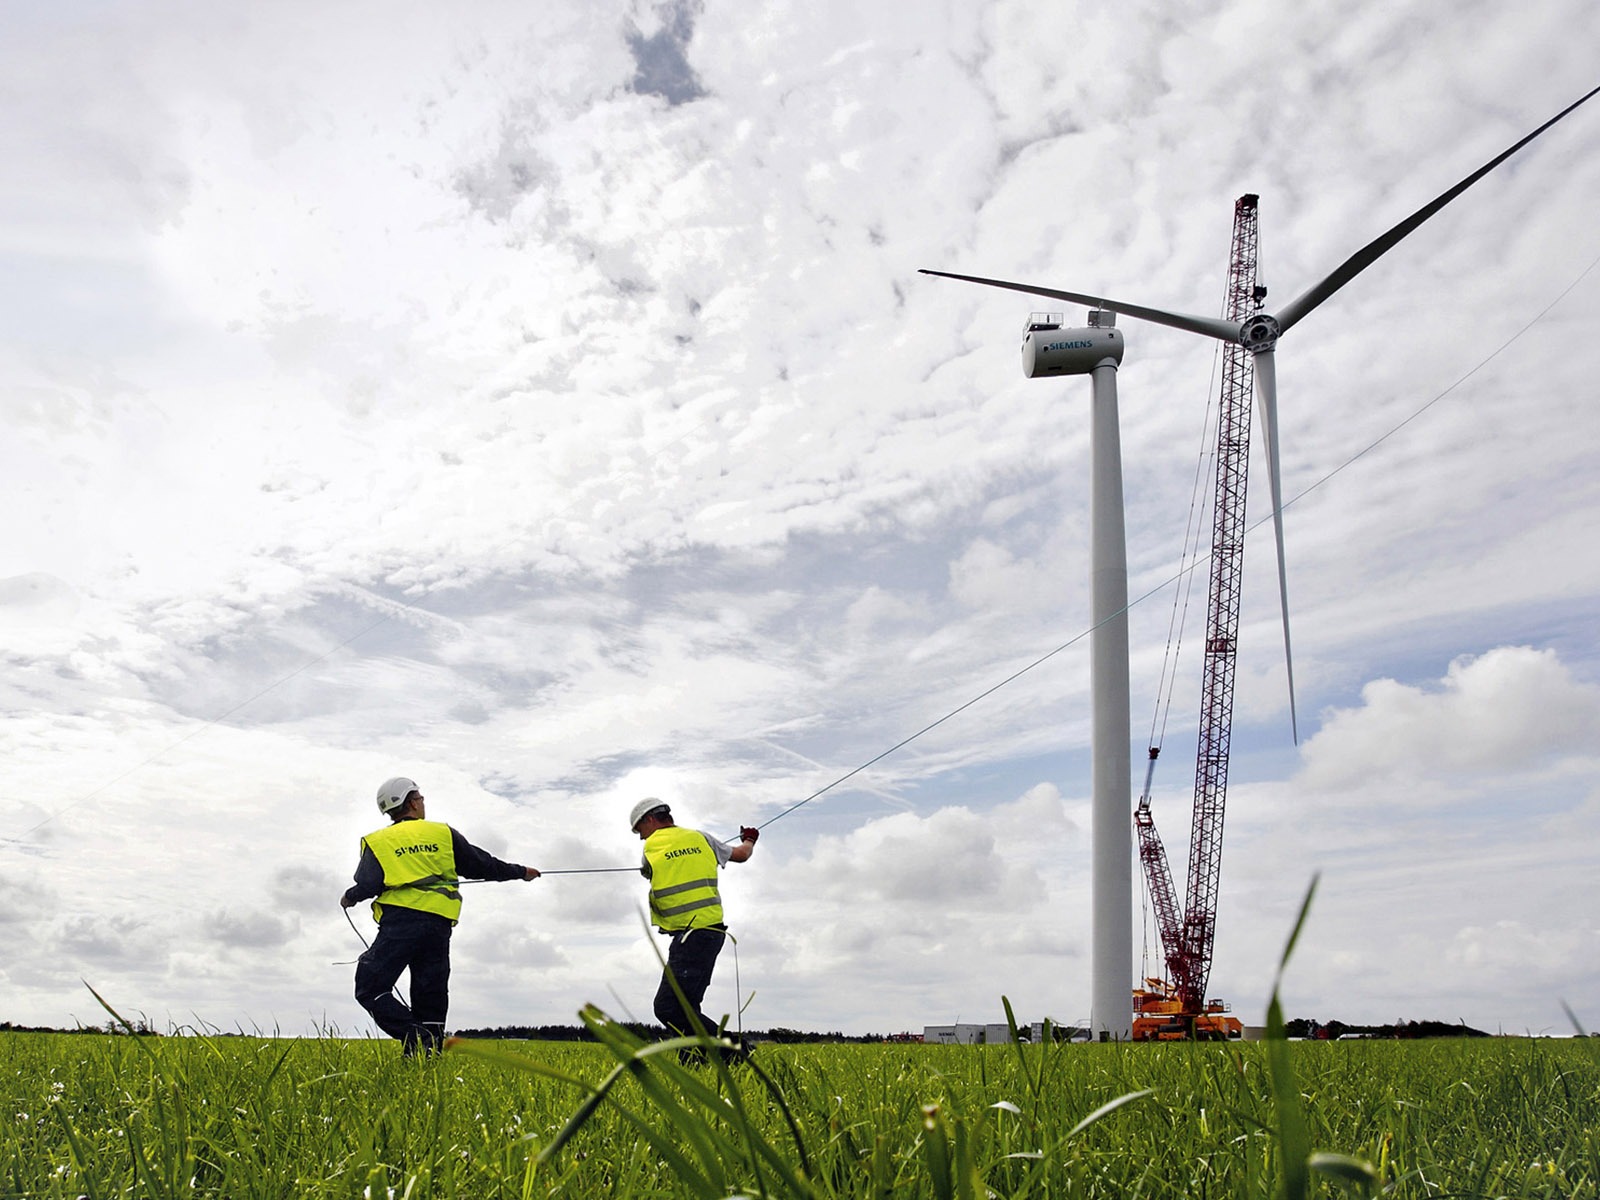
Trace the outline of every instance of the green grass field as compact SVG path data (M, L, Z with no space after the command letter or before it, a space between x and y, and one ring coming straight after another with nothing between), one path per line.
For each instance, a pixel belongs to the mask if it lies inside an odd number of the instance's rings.
M695 1197L712 1200L738 1195L981 1200L1032 1197L1245 1197L1384 1194L1399 1197L1596 1197L1600 1174L1600 1043L1586 1040L1475 1040L1237 1045L877 1046L761 1046L751 1067L681 1066L670 1047L645 1047L592 1012L601 1044L461 1042L433 1062L402 1061L395 1044L373 1040L0 1034L0 1195L7 1197Z

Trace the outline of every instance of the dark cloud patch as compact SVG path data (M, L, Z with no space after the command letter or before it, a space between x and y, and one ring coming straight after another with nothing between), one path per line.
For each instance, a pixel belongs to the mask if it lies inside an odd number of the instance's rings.
M472 725L482 725L490 719L491 714L484 704L476 700L468 700L454 706L449 713L451 719L461 723Z
M702 98L707 94L688 62L686 50L693 34L694 22L701 8L695 0L676 0L657 9L663 25L658 31L648 37L634 27L625 35L636 65L635 75L628 88L637 94L659 96L675 107Z
M214 941L230 946L257 947L272 947L286 944L298 929L295 920L275 916L269 913L254 913L234 914L224 911L211 913L205 920L205 933Z
M158 967L165 961L165 953L155 932L142 922L130 917L100 918L81 916L70 919L61 927L58 937L59 952L81 964L91 964L102 967L116 965Z
M281 909L288 909L300 912L325 912L331 901L347 884L342 878L331 878L324 872L305 866L290 866L275 873L270 884L270 890L274 903Z
M454 182L455 190L474 209L493 221L506 221L524 197L537 191L553 174L553 170L536 155L522 129L514 123L502 128L500 144L494 155L457 174Z
M0 877L0 927L5 929L7 938L20 937L32 938L36 914L56 910L60 904L60 897L55 889L46 885L40 876L30 871L22 872L14 862L8 869L5 877Z
M200 638L183 648L193 610L183 605L163 606L158 619L181 665L177 670L150 675L150 690L177 711L205 718L237 704L237 696L252 695L249 719L264 724L296 719L308 712L350 712L365 697L381 706L411 706L407 687L375 686L370 673L386 660L405 662L413 675L412 686L427 690L432 711L472 702L488 704L497 697L515 702L537 694L549 681L549 673L535 666L525 669L488 662L468 671L461 686L445 681L452 668L441 664L440 651L460 634L456 621L420 604L394 600L375 591L352 590L347 594L308 597L294 614L265 619L245 618L238 628ZM362 629L363 657L335 664L329 659L315 671L306 671L307 657L349 637L354 629ZM459 607L469 619L496 592L487 586L452 592L439 603ZM394 618L374 623L373 612Z
M474 946L474 959L481 964L498 963L533 969L549 970L566 965L568 958L552 937L517 933L510 933Z

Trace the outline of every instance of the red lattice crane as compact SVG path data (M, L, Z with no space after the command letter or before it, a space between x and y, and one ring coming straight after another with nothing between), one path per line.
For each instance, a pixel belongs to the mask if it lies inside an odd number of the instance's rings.
M1241 344L1224 344L1216 449L1209 594L1191 836L1185 902L1180 911L1167 857L1150 812L1148 786L1134 813L1139 848L1168 972L1166 981L1153 979L1135 993L1134 1039L1238 1037L1243 1028L1221 1001L1206 1001L1214 941L1229 760L1242 575L1254 359ZM1259 311L1265 291L1256 284L1258 239L1257 196L1248 193L1236 201L1226 301L1228 319L1242 322Z

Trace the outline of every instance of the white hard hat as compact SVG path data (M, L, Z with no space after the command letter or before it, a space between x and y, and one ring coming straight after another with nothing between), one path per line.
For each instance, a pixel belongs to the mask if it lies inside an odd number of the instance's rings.
M670 812L669 806L659 798L653 797L648 797L636 803L632 808L629 815L629 829L636 831L639 824L646 816L658 810L664 813Z
M394 777L384 782L378 790L376 800L380 813L387 814L403 805L410 794L421 790L414 781L405 777Z

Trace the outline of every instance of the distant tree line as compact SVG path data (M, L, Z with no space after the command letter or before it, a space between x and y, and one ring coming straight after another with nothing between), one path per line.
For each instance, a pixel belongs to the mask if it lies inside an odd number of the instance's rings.
M463 1038L547 1041L597 1041L587 1027L580 1025L547 1025L516 1025L456 1030L455 1035ZM839 1031L819 1032L805 1031L782 1027L774 1027L766 1030L744 1030L742 1036L753 1040L789 1044L812 1043L870 1043L920 1040L920 1036L904 1033L888 1035L878 1034L848 1035ZM657 1025L634 1022L620 1022L623 1028L645 1041L659 1040L670 1036L665 1029Z
M461 1029L453 1032L463 1038L572 1042L598 1040L584 1025L540 1024ZM874 1034L848 1035L840 1031L816 1032L774 1026L768 1030L746 1030L744 1037L779 1043L874 1043L888 1041L920 1041L920 1034L902 1033L888 1035ZM108 1021L102 1026L79 1025L65 1028L0 1021L0 1032L88 1034L128 1036L130 1029L117 1021ZM662 1040L670 1035L658 1025L635 1022L619 1022L633 1035L645 1041ZM131 1023L131 1033L141 1036L162 1036L143 1016ZM208 1031L214 1036L242 1036L230 1032Z
M1286 1022L1285 1030L1288 1037L1318 1040L1355 1039L1410 1039L1452 1037L1487 1037L1492 1035L1459 1022L1453 1024L1435 1020L1401 1021L1379 1025L1357 1025L1335 1020L1324 1022L1299 1017ZM768 1029L743 1031L746 1038L783 1044L921 1042L921 1034L906 1032L887 1034L872 1033L851 1035L838 1031L806 1031L777 1026ZM454 1033L463 1038L573 1042L597 1040L586 1026L544 1024L462 1029ZM142 1016L128 1027L114 1020L99 1026L76 1025L70 1029L0 1021L0 1033L67 1033L113 1035L163 1036ZM644 1041L661 1040L669 1035L661 1026L636 1022L620 1022L624 1028ZM1082 1031L1063 1029L1057 1032L1058 1038ZM243 1036L225 1032L220 1036Z
M597 1041L586 1026L543 1024L538 1025L509 1025L505 1026L461 1029L453 1031L453 1036L477 1039L526 1040L541 1041ZM644 1040L656 1040L667 1036L660 1027L636 1022L616 1022L632 1034Z
M130 1034L130 1029L116 1021L108 1021L102 1026L92 1026L78 1025L70 1029L16 1024L6 1021L0 1021L0 1032L104 1034L123 1036ZM140 1036L162 1036L159 1032L150 1026L147 1020L142 1018L132 1023L131 1033Z
M1334 1019L1325 1023L1310 1019L1295 1019L1285 1023L1286 1036L1319 1040L1334 1040L1342 1038L1387 1039L1411 1039L1453 1037L1489 1037L1487 1033L1467 1026L1462 1022L1454 1024L1431 1020L1413 1021L1402 1020L1392 1024L1378 1025L1351 1025Z

